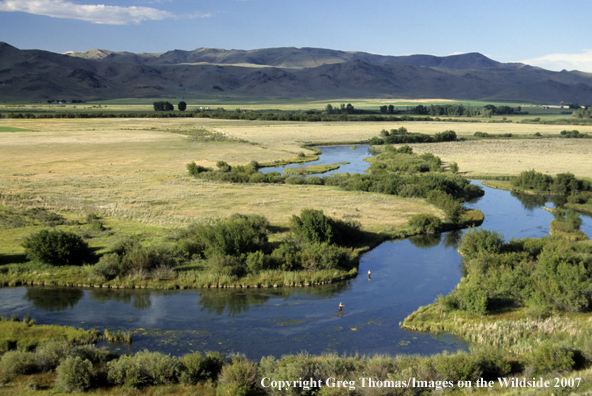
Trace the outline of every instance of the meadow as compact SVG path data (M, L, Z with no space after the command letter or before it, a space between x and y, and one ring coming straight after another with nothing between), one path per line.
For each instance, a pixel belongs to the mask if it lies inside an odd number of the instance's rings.
M296 160L300 152L314 157L315 152L305 146L361 142L378 135L381 129L396 129L404 125L409 131L432 134L452 129L461 137L470 137L477 131L493 134L511 133L515 135L530 136L538 132L544 137L556 137L566 126L505 123L409 122L380 123L323 122L312 123L198 119L191 118L155 119L127 119L96 119L0 120L0 183L2 205L19 208L42 207L63 213L70 218L83 217L90 213L96 213L106 218L105 222L115 236L121 233L140 234L149 243L159 239L170 229L206 219L225 217L233 213L264 214L272 224L286 225L292 215L304 208L322 209L330 216L356 218L367 231L382 232L404 225L413 214L430 213L442 216L440 211L427 204L424 200L357 192L346 192L324 186L277 185L213 183L189 177L184 167L189 162L212 167L221 159L232 165L247 164L252 160L270 164ZM588 156L592 148L591 139L486 139L412 145L416 153L431 152L449 162L456 161L463 175L515 175L524 170L534 169L552 174L569 171L580 177L591 178L592 166ZM26 227L21 229L5 229L0 232L3 243L2 252L13 255L20 251L20 240L32 230ZM580 126L581 133L592 133L592 126Z

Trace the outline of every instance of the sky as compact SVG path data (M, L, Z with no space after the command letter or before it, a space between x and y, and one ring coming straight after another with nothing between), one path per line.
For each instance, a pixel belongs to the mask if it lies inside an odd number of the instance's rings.
M434 0L411 1L389 0L163 0L0 0L0 40L21 49L39 49L60 53L68 51L85 51L96 48L118 51L158 53L176 49L191 50L203 47L244 50L275 47L314 47L348 51L359 51L385 55L427 54L441 56L472 52L479 52L499 62L521 62L557 71L564 69L592 72L592 0L573 0L566 2L543 0L494 1Z

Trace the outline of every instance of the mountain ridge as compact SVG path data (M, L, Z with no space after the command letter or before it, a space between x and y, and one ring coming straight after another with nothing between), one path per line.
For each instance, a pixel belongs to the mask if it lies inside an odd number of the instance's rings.
M344 97L359 98L436 98L466 100L491 100L549 102L575 102L586 104L592 103L592 74L575 71L555 72L519 63L500 63L477 52L440 57L429 55L386 56L354 51L350 52L318 48L281 47L252 50L231 50L200 48L192 51L174 50L156 54L121 52L98 49L75 53L59 54L41 50L22 50L0 41L0 97L7 99L48 99L59 98L78 99L147 97L154 98L218 96L216 97L246 97L256 99L277 98L339 99Z

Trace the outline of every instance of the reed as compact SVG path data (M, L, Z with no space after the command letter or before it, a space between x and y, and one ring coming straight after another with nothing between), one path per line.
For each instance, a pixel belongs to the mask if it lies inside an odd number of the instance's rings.
M129 331L126 332L118 330L116 333L108 332L110 331L106 328L103 334L103 339L108 342L111 343L126 343L131 345L132 341L132 333Z

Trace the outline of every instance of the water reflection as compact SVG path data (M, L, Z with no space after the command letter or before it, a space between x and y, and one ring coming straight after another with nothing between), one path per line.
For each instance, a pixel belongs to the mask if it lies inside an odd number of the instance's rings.
M410 241L415 247L423 249L429 249L439 245L442 238L442 234L423 234L415 236L409 238Z
M443 235L443 242L444 246L448 248L452 248L456 250L458 249L458 245L464 231L460 230L453 230L455 231L448 232L444 234Z
M258 306L263 305L271 299L279 299L288 300L293 294L300 294L304 296L312 296L315 298L329 298L341 293L348 287L349 282L340 282L335 284L322 287L291 288L287 287L268 289L198 289L197 293L199 297L198 305L201 311L218 316L222 315L226 312L229 317L238 316L247 312L251 306Z
M99 289L91 289L89 292L89 298L92 300L102 304L112 301L125 304L130 304L137 310L144 310L148 309L152 306L151 295L152 293L156 294L157 292L145 290L121 290ZM168 294L160 292L159 294Z
M541 195L535 195L512 191L511 194L514 197L519 200L525 210L532 211L539 208L545 206L547 202L551 202L555 207L563 207L567 201L566 196L560 195L553 195L549 196Z
M547 201L547 197L546 196L526 194L527 193L516 192L512 191L511 194L514 197L519 200L525 210L532 211L541 207L545 205Z
M72 309L77 305L84 295L83 290L76 288L55 288L33 287L27 287L23 298L31 303L36 308L51 312Z

